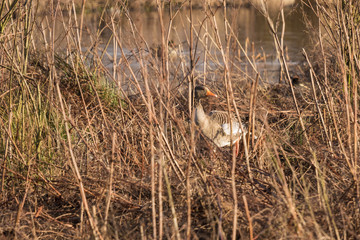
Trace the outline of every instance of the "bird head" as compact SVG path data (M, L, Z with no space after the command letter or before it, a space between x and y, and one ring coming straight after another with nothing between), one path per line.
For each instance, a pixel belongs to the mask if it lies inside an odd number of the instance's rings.
M211 92L207 87L202 85L199 85L195 87L195 99L199 99L204 98L208 96L212 96L217 97L217 95Z

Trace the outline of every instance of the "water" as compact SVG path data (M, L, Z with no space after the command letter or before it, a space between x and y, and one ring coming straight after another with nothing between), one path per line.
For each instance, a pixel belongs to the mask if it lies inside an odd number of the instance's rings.
M141 54L144 61L148 60L151 51L147 47L155 47L161 43L161 31L158 12L130 11L128 17L109 10L106 14L108 21L111 15L115 16L113 26L110 22L104 29L97 40L98 55L105 50L105 54L102 60L105 67L115 81L121 81L121 86L130 85L125 82L131 75L122 57L121 47L133 71L137 76L141 76L141 66L135 55ZM234 33L241 46L245 49L251 60L255 60L255 65L263 80L271 83L279 81L279 76L280 65L277 59L274 41L265 18L254 7L244 7L240 8L227 8L227 18ZM215 24L218 31L221 43L225 46L224 10L220 8L206 12L201 9L193 9L194 37L194 46L196 46L196 74L204 78L215 80L211 72L224 66L216 39ZM298 4L285 8L286 28L284 42L288 63L291 69L296 70L296 66L303 60L302 48L311 48L311 39L303 20L305 12L311 23L316 23L316 19L309 9ZM189 9L183 9L173 18L169 38L176 46L180 46L178 51L179 57L171 66L184 72L189 68ZM84 52L93 49L94 36L97 31L99 13L90 13L85 16L85 29L82 33L81 46ZM255 72L251 70L250 64L239 49L239 45L235 43L236 47L231 47L231 60L235 65L240 66L240 72L244 72L244 76L255 78ZM163 16L165 29L167 31L170 21L170 11L165 11ZM61 30L62 24L60 20L56 25L59 29L55 32L62 34L71 32L75 35L75 29ZM56 42L56 47L66 44L65 37L58 36L57 39L63 39L63 43ZM118 38L116 42L113 37L112 30ZM136 27L135 34L131 30ZM277 16L276 10L272 15ZM106 26L103 22L101 27ZM131 26L129 19L133 22ZM111 32L108 28L112 28Z
M256 56L256 68L261 74L264 81L273 82L279 82L280 65L277 59L274 41L265 18L254 7L245 7L241 8L227 8L227 17L234 32L242 47L246 49L250 57ZM224 12L222 8L211 10L215 12L214 17L210 16L211 21L207 17L204 10L198 9L193 10L194 34L194 45L199 40L197 46L196 57L197 61L196 68L197 72L202 72L204 67L204 56L206 49L215 59L211 60L208 56L206 64L209 69L220 68L223 64L219 50L216 46L216 34L213 29L216 22L221 42L225 45L225 39ZM289 66L296 71L296 67L303 59L302 52L302 48L306 49L311 47L311 40L305 24L303 20L303 12L314 24L315 18L309 9L302 8L300 4L296 4L291 7L285 8L285 19L286 25L285 30L284 45ZM157 11L153 12L131 11L130 17L136 27L138 35L143 37L149 47L155 47L161 43L161 31L159 19ZM171 27L170 38L177 46L181 46L179 51L185 60L185 65L188 60L189 50L189 10L185 9L179 12L173 20ZM121 30L121 36L131 36L121 38L121 45L128 53L131 51L135 52L139 50L133 42L134 40L131 35L130 26L128 17L122 16L120 19L118 29ZM243 53L239 54L240 50L236 48L231 50L232 59L244 70L249 64ZM107 48L107 50L112 59L116 55L119 62L122 54L115 50L112 45ZM166 31L170 21L170 16L169 12L164 12L164 24ZM132 61L132 67L135 69L140 67L136 61ZM112 61L108 61L107 66L113 73ZM254 71L246 74L254 76ZM145 44L140 45L145 49ZM282 28L279 27L279 34ZM271 15L276 16L276 12Z

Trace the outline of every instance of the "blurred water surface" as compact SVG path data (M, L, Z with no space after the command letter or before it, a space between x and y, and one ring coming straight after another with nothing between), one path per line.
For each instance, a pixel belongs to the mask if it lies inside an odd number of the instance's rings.
M263 16L258 10L253 7L243 7L239 8L227 8L227 18L233 31L242 47L246 50L251 59L256 61L255 66L261 74L264 81L273 82L279 81L279 76L280 65L277 59L276 51L273 38L269 30L268 24ZM201 9L193 9L194 36L194 44L197 48L196 53L196 68L199 72L203 71L205 51L213 57L207 57L206 67L213 69L222 65L222 60L215 38L214 24L215 22L222 42L224 47L225 42L224 9L221 8L212 10L213 16ZM296 4L285 8L285 26L284 45L289 66L295 71L297 66L303 59L302 52L302 48L311 48L311 39L304 21L306 17L313 26L316 21L315 17L309 9L299 4ZM161 42L161 30L158 13L157 11L151 12L131 11L130 16L133 26L136 26L136 31L146 42L151 47L157 47ZM175 46L180 46L180 51L183 56L188 57L189 53L189 21L190 17L188 8L180 11L172 21L170 36L170 40L174 42ZM131 25L128 17L122 16L119 22L119 32L126 37L120 38L121 44L125 49L130 51L136 47L131 36ZM230 50L233 62L237 62L242 69L248 71L248 76L253 76L249 63L245 58L238 45ZM111 57L117 56L118 59L121 55L118 50L114 50L113 45L109 45L107 50ZM170 15L169 11L165 11L163 16L165 29L167 30L170 20ZM273 19L276 20L280 12L275 10L272 14ZM110 61L107 66L113 71ZM135 69L137 64L135 60L133 66ZM278 29L281 34L281 24ZM211 17L211 21L207 20ZM184 61L188 62L188 58Z
M130 75L126 67L121 68L123 53L128 58L129 62L135 73L138 73L141 66L135 55L142 51L141 56L151 55L151 48L156 48L161 42L161 30L158 11L131 11L126 14L119 9L106 9L104 20L99 25L100 13L86 13L84 20L84 29L81 33L81 51L94 53L95 48L98 54L104 54L102 60L104 65L114 80L125 79L124 75ZM227 32L233 31L238 39L232 38L233 42L239 42L230 46L230 51L232 62L237 64L242 71L246 71L245 75L254 78L254 73L240 48L239 43L248 55L261 75L263 81L272 82L279 82L279 76L280 65L277 59L275 44L264 16L255 7L249 7L227 8L227 18L231 27ZM207 11L200 9L193 9L194 43L196 47L196 70L203 73L223 66L221 55L217 44L215 26L219 34L222 45L225 46L224 8L215 8ZM284 44L288 63L291 68L296 70L296 66L303 60L302 48L311 49L311 37L308 31L309 22L313 27L317 25L316 18L312 11L305 6L299 3L285 8L285 27ZM180 56L175 64L179 68L181 63L184 70L189 64L190 13L189 9L185 8L178 12L171 22L169 38L175 45ZM64 29L64 24L59 21L55 23L58 29L55 33L60 33L57 38L56 47L65 46L70 43L61 34L71 34L76 35L76 29ZM163 15L165 31L167 31L171 17L176 11L164 10ZM275 8L271 14L274 20L281 16ZM283 25L279 24L278 30L280 35ZM215 75L208 74L206 78L215 78ZM308 25L303 21L308 18ZM122 86L129 85L122 82ZM98 28L102 29L101 34ZM205 52L207 56L205 62Z

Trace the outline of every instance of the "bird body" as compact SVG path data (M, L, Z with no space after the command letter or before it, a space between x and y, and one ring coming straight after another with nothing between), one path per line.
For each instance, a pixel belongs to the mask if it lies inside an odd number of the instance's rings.
M247 134L247 128L243 123L241 128L240 124L237 120L232 118L230 124L228 112L222 111L212 111L208 114L206 114L201 104L201 99L210 96L217 96L209 91L207 87L201 86L197 86L195 89L195 121L198 126L205 136L212 140L218 147L230 146L232 139L232 144L236 146L236 150L238 151L239 141L242 137L242 133L243 129ZM231 134L231 130L232 132L232 137Z
M170 40L168 43L168 56L170 61L174 61L178 56L179 55L179 51L178 46L177 47L174 43L174 41ZM159 59L162 59L162 53L163 49L162 45L158 45L158 46L151 48L151 49L153 56Z

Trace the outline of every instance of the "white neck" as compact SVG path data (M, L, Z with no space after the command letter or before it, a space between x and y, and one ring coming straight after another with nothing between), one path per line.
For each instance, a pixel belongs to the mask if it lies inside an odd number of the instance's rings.
M198 126L199 126L202 131L206 131L207 128L208 130L208 125L210 124L210 120L208 115L204 112L203 106L201 105L200 100L197 104L196 102L195 115L195 121Z

